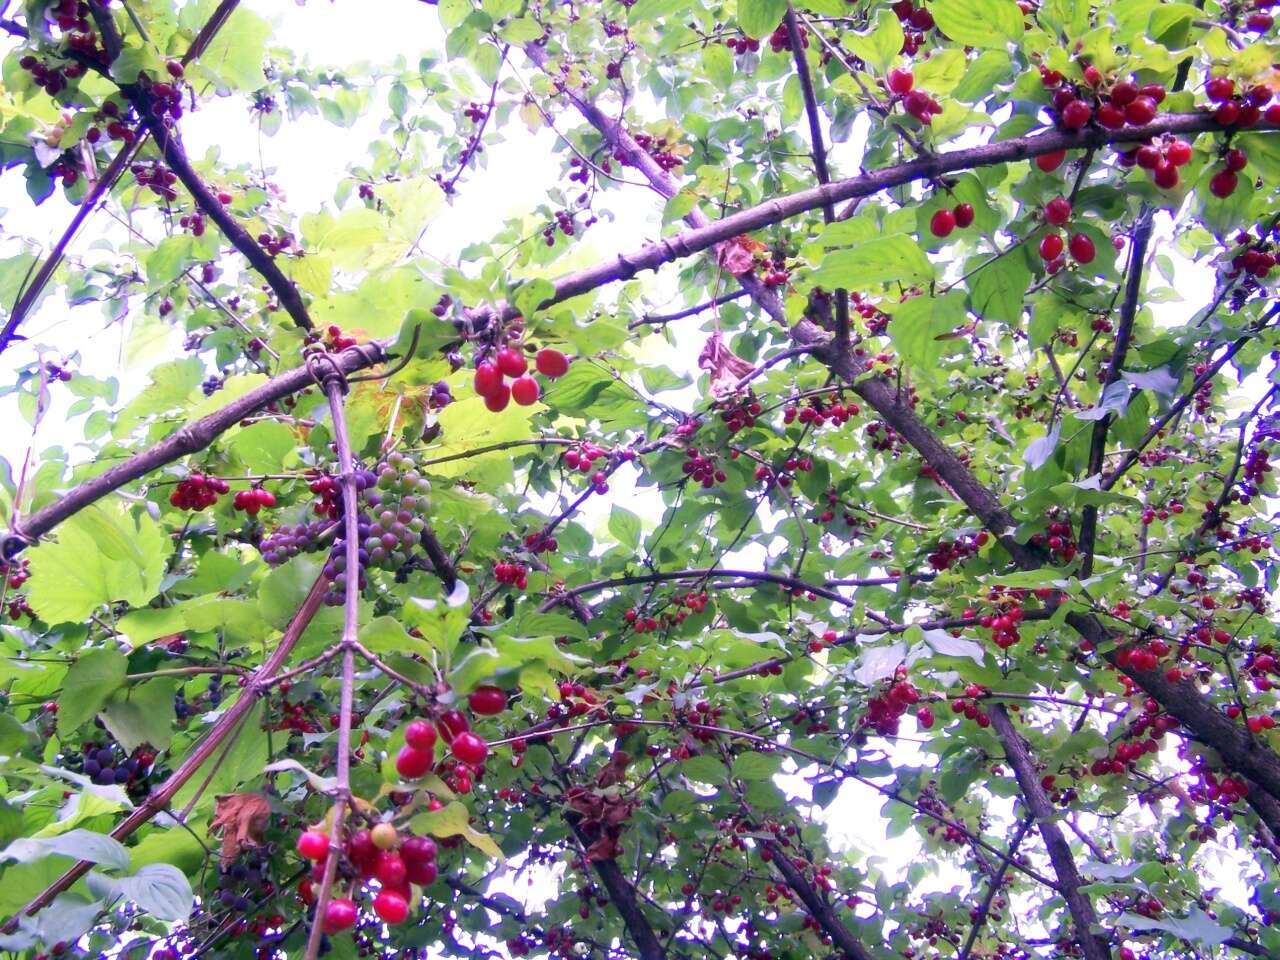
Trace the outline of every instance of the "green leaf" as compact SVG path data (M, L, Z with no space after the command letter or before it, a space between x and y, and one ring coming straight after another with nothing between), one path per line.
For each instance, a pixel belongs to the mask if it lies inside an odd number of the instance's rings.
M879 74L885 74L900 55L905 40L900 19L890 9L882 8L878 12L873 28L867 33L848 31L842 33L842 42L851 49L872 68Z
M971 310L987 321L1001 321L1017 328L1021 324L1024 300L1032 275L1023 258L1015 253L1001 258L981 268L967 280L970 292Z
M215 34L198 61L199 72L208 74L222 87L248 92L259 89L266 81L262 66L266 58L267 42L272 33L270 23L241 5L236 7L224 25ZM216 4L201 0L201 6L212 10Z
M1004 48L1008 43L1019 44L1024 36L1024 16L1014 0L935 0L928 7L939 27L950 39L967 46L982 48Z
M30 553L31 580L29 602L46 623L83 621L104 604L120 601L140 607L152 599L159 587L168 548L158 525L143 512L134 517L119 501L105 501L82 510L57 528L55 542L46 542Z
M489 856L500 860L504 859L502 852L490 835L473 829L470 825L470 812L464 804L455 801L447 804L440 810L421 813L414 817L411 822L414 832L444 838L462 835L472 846Z
M811 276L813 283L828 289L844 288L861 289L871 286L895 282L910 285L925 284L933 278L934 270L923 250L908 236L900 234L871 240L855 248L838 250L828 253Z
M787 0L738 0L738 22L743 32L748 36L756 39L769 35L780 24L787 10Z
M611 509L608 525L608 530L622 544L634 550L638 547L641 533L641 517L619 505L614 505Z
M689 758L681 762L680 767L681 771L688 779L714 786L723 786L728 783L729 772L719 760L709 755L697 755Z
M160 242L146 259L146 270L149 283L153 289L175 280L190 266L195 239L186 233L169 237Z
M81 655L68 671L64 679L58 702L57 728L61 736L67 737L98 712L112 694L124 684L127 670L127 658L114 650L92 650Z
M745 781L764 780L771 778L780 770L784 756L778 753L749 752L740 754L734 759L732 767L732 776Z
M157 749L168 749L172 735L173 697L176 683L166 680L152 680L134 686L127 690L118 690L102 708L101 717L108 730L126 751L132 751L146 742Z
M908 299L896 308L889 326L890 338L915 378L936 379L940 373L938 362L944 352L945 344L940 338L950 333L963 323L965 315L965 297L957 290L935 298L921 296Z
M90 891L103 898L123 897L133 902L142 910L158 919L173 922L184 922L190 917L194 904L194 897L191 886L185 874L175 866L165 863L155 863L144 866L133 876L114 878L92 871L86 878Z
M76 829L52 837L36 838L22 838L12 841L0 854L0 861L13 860L22 863L29 863L50 856L58 855L91 862L123 870L129 867L129 853L120 842L104 834L82 829Z
M1131 929L1140 931L1153 930L1168 932L1181 939L1204 944L1212 947L1223 943L1233 935L1232 930L1219 924L1198 908L1192 907L1186 918L1166 917L1152 918L1126 912L1118 918L1118 923Z

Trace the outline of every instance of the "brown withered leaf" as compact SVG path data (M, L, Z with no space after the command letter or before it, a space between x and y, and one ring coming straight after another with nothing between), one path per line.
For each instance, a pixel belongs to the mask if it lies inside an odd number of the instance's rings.
M215 815L209 826L210 833L221 829L222 844L221 857L224 863L231 861L245 848L260 846L269 820L270 808L266 799L258 793L243 793L217 796L215 802Z
M699 357L699 368L709 371L711 375L710 391L713 397L719 397L734 391L739 381L754 369L752 364L734 354L724 342L721 333L717 330L708 339Z
M756 253L767 249L766 245L745 235L740 235L719 245L716 252L718 265L727 272L735 276L754 270Z
M626 770L631 761L630 755L626 751L618 750L613 753L605 767L601 771L597 779L597 787L604 788L623 782L626 777Z
M602 835L586 849L586 855L588 860L593 862L616 859L622 851L618 838L607 835Z

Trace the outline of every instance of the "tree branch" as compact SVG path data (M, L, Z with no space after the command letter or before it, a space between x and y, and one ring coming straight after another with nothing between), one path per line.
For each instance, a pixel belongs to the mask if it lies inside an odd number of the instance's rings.
M135 480L182 457L202 450L221 434L251 414L315 383L311 373L304 365L288 372L228 404L216 412L183 427L156 445L80 484L51 504L17 522L2 542L4 559L10 558L52 530L56 525L97 500ZM351 348L333 356L334 363L346 374L371 367L388 359L384 345L375 342Z
M1065 900L1074 924L1076 940L1086 960L1110 960L1110 952L1104 939L1095 935L1092 928L1098 923L1092 902L1079 890L1083 883L1069 846L1056 821L1054 811L1042 788L1026 743L1016 730L1003 704L994 704L988 711L994 729L1002 744L1028 808L1044 841L1058 881L1058 892Z
M1100 402L1109 387L1119 381L1130 343L1137 312L1146 252L1154 224L1152 211L1144 205L1138 216L1130 247L1130 256L1115 345L1106 371L1100 386ZM1081 579L1087 579L1091 576L1094 558L1098 510L1095 504L1087 504L1082 511L1079 538L1079 550L1083 558L1080 575ZM1091 439L1087 476L1101 475L1111 414L1107 413L1094 422Z
M819 896L817 892L791 860L787 851L769 839L763 843L763 849L770 851L770 861L801 900L810 914L849 960L873 960L867 949L839 919L830 905Z

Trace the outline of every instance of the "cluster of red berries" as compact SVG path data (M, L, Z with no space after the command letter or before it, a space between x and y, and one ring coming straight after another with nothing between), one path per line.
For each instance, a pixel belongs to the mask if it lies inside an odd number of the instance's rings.
M686 452L686 460L681 466L682 472L696 482L700 483L704 489L709 489L717 483L724 483L727 479L727 474L718 466L719 461L715 453L710 451L700 452L698 448L691 447Z
M527 568L523 563L506 561L494 563L493 573L497 583L514 586L521 591L527 588Z
M878 420L867 423L866 430L869 444L873 449L885 452L892 452L896 457L903 445L903 439L900 435L884 422Z
M260 487L254 487L246 490L238 491L233 499L233 508L238 511L242 511L251 516L255 516L264 508L274 507L276 503L276 497L270 491Z
M139 186L145 186L162 199L170 202L175 201L178 195L174 185L177 181L176 174L158 162L133 164L130 169Z
M886 681L882 692L868 701L867 712L860 718L859 727L871 726L881 736L895 736L899 730L901 716L920 699L919 691L907 678L907 670L900 666L896 671L892 681Z
M330 324L325 329L323 339L326 348L332 352L340 352L357 344L357 338L347 334L337 324Z
M1082 69L1086 91L1066 80L1060 72L1041 66L1041 82L1044 87L1053 91L1052 104L1059 124L1067 130L1080 130L1094 120L1107 129L1118 129L1126 125L1144 126L1153 120L1166 94L1164 85L1152 83L1140 87L1129 79L1114 81L1108 88L1106 80L1095 65L1089 64Z
M891 7L903 26L904 38L902 47L900 52L908 56L914 56L925 42L925 34L935 27L935 21L930 11L924 6L915 6L911 0L897 0Z
M1231 78L1219 75L1211 77L1205 84L1205 93L1209 100L1216 105L1213 109L1215 120L1223 125L1244 128L1252 127L1265 116L1268 123L1280 122L1280 104L1268 105L1273 95L1271 88L1262 84L1255 85L1243 94L1237 94L1235 83Z
M1056 273L1063 265L1064 240L1055 230L1043 236L1039 246L1039 252L1042 259L1046 261L1049 272ZM1070 220L1072 213L1072 204L1067 198L1059 196L1049 201L1044 207L1043 218L1046 223L1053 226L1063 226ZM1079 233L1070 236L1069 249L1072 256L1079 263L1086 264L1092 261L1096 254L1094 242L1086 235Z
M29 561L25 559L19 560L15 559L7 561L0 561L0 577L4 578L8 588L15 589L20 588L30 577L29 568ZM29 605L25 596L17 595L10 597L6 606L7 617L11 620L16 620L23 615L35 618L35 613Z
M398 774L408 780L420 779L434 768L447 777L446 782L456 793L467 794L473 789L473 779L483 777L483 764L489 753L488 742L471 730L469 721L461 711L454 709L442 713L434 725L424 720L411 721L405 728L405 745L397 754L395 765ZM493 716L506 709L507 699L505 692L494 686L482 686L473 691L468 700L469 709L478 716ZM437 765L433 755L438 731L440 740L448 747L448 755Z
M1075 556L1078 547L1074 540L1071 525L1067 520L1052 520L1049 524L1046 534L1035 533L1028 541L1033 547L1044 547L1049 550L1054 560L1061 563L1069 563Z
M631 624L634 631L638 634L655 631L659 628L659 620L651 616L642 616L633 608L629 608L624 614L624 619L627 623Z
M846 424L850 418L860 414L859 404L838 402L825 406L820 398L811 398L802 407L792 403L783 408L783 423L789 425L797 420L802 424L810 425L815 429L822 427L828 422L837 427Z
M486 408L495 413L504 410L512 398L520 405L528 406L536 402L541 394L538 382L527 374L528 364L523 352L516 346L508 345L497 351L493 361L481 361L476 368L473 384L477 394L484 398ZM557 349L545 348L538 351L535 357L535 368L542 375L552 379L564 376L569 367L569 359ZM509 386L505 381L505 377L514 378Z
M1207 804L1211 807L1209 820L1217 813L1226 819L1230 819L1232 815L1230 808L1244 799L1249 794L1249 787L1246 781L1228 774L1220 776L1215 771L1208 769L1203 760L1199 759L1193 765L1190 773L1200 781L1188 786L1188 794L1195 802Z
M972 225L975 215L975 211L971 204L961 203L952 208L943 208L936 211L933 215L930 222L930 231L936 238L944 238L950 235L956 228L965 229Z
M288 233L283 233L278 237L264 231L258 235L257 242L272 258L290 250L293 245L293 237Z
M175 487L169 498L170 504L181 509L197 512L212 506L217 502L219 495L229 492L229 485L223 479L196 473L182 480Z
M933 569L940 571L946 570L976 554L979 549L988 542L989 536L984 530L974 535L963 536L951 541L941 541L927 557L929 563Z
M78 79L88 71L82 64L72 62L60 65L47 61L43 61L33 55L28 54L20 58L19 67L31 74L34 84L43 89L52 97L66 90L68 81ZM87 40L83 42L92 49L96 47L96 38L91 34L86 34ZM73 43L72 38L81 36L74 34L68 40L68 45L74 49L78 48L78 43Z
M669 171L683 164L683 158L673 152L666 137L654 137L645 133L638 133L634 135L635 142L653 158L663 170ZM614 155L619 162L626 163L625 153L620 149Z
M279 686L280 698L278 705L279 717L269 727L274 730L284 730L306 734L323 732L326 728L323 722L325 718L321 702L315 698L309 697L301 699L296 702L290 702L288 696L293 684L285 682Z
M790 52L792 48L790 34L785 21L777 26L768 39L771 50L775 53ZM808 33L806 28L800 27L798 32L803 50L809 46Z
M1025 611L1022 605L1022 596L1020 591L1002 592L994 587L989 595L995 609L993 613L982 615L979 619L980 626L991 631L991 641L1002 650L1007 650L1021 639L1019 627L1025 616ZM972 608L965 610L963 616L968 619L978 615Z
M139 81L144 84L150 99L150 110L152 115L164 121L175 121L181 117L183 112L183 91L181 85L175 82L153 80L143 73ZM166 69L173 81L177 81L184 75L185 71L181 63L176 60L169 60L166 65Z
M584 440L577 448L570 448L563 454L562 459L567 468L585 473L592 473L594 460L607 459L609 455L605 449Z
M1259 280L1265 279L1276 265L1277 257L1272 251L1272 245L1267 240L1256 240L1246 231L1237 236L1237 243L1245 248L1231 258L1231 270L1226 273L1229 278L1239 277L1242 273Z
M340 513L340 506L339 502L340 492L339 485L336 479L328 474L320 474L312 478L308 485L309 490L318 497L313 506L313 511L316 516L329 519L337 519Z
M1158 141L1152 141L1135 148L1122 152L1119 157L1120 164L1125 167L1137 167L1150 171L1154 183L1162 189L1172 189L1178 186L1180 179L1179 168L1185 165L1191 160L1193 153L1191 145L1184 140L1163 138Z
M558 550L558 540L552 535L539 531L525 535L523 542L526 550L535 555L541 553L552 553Z
M740 56L759 51L760 46L759 40L743 35L741 36L730 36L724 39L723 43L735 54Z
M468 106L463 111L463 115L473 123L477 124L483 121L487 115L487 110L484 105L474 102L470 102Z
M378 890L372 901L372 908L379 920L390 925L402 923L408 918L413 897L411 883L426 887L435 882L438 876L436 842L429 837L404 836L389 822L383 821L368 830L356 831L346 838L341 851L362 881L377 881ZM323 877L327 858L330 854L330 835L312 828L300 834L296 847L299 854L315 864L311 876L300 883L299 892L304 902L313 903L315 896L312 883ZM359 907L352 897L336 897L328 902L322 922L325 933L333 935L354 927L359 919Z
M762 410L761 404L753 397L737 400L727 400L720 402L720 418L725 424L730 437L742 430L754 427L758 416Z
M964 695L951 701L951 711L977 723L979 727L985 728L990 725L990 717L978 706L978 701L989 695L990 691L985 687L972 683L965 686Z
M1163 521L1168 519L1170 515L1178 515L1183 513L1185 509L1183 505L1178 501L1174 501L1169 504L1168 508L1161 508L1157 509L1149 506L1142 511L1141 518L1142 525L1149 525L1157 518Z
M559 210L555 212L553 221L547 224L541 232L546 246L554 246L556 230L559 230L565 237L571 237L575 235L576 229L573 213L567 210Z
M792 473L797 470L804 472L812 471L814 461L808 456L800 458L788 458L784 463L784 471L776 471L768 465L760 464L754 472L754 479L767 486L775 483L782 488L788 488L793 481Z
M886 85L895 98L900 98L904 110L924 125L930 125L934 116L942 113L942 107L932 96L922 90L914 89L914 74L909 69L896 68L889 71L886 81ZM972 220L972 208L967 217Z
M189 229L194 237L202 237L207 227L205 215L199 211L191 214L184 214L179 217L179 227L185 230Z

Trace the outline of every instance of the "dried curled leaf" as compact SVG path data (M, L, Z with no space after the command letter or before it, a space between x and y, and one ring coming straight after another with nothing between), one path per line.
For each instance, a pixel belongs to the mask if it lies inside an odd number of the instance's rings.
M766 245L745 235L740 235L719 245L716 252L718 265L725 271L735 276L754 270L756 254L767 249Z
M720 397L735 391L740 380L755 369L752 364L733 353L724 342L721 333L717 330L708 339L699 357L699 368L709 371L711 375L710 393L714 397Z
M245 848L260 846L269 820L270 808L266 799L258 793L223 794L216 798L214 817L209 826L210 833L220 830L222 839L221 856L224 863L231 861Z

